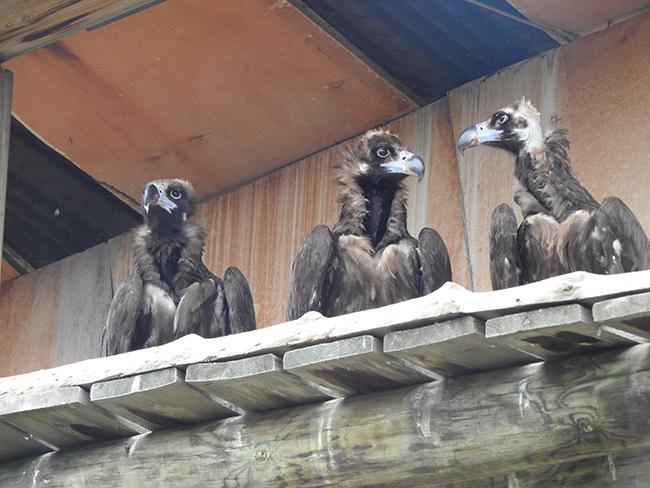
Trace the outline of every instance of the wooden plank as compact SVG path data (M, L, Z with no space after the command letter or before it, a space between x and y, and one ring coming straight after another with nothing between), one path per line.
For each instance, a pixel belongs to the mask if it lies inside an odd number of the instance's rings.
M108 244L101 243L85 251L66 258L58 263L58 306L56 311L57 317L54 347L54 359L55 365L67 364L86 359L101 357L101 339L112 296L111 269L109 261Z
M602 301L594 304L592 309L593 317L596 322L603 323L618 328L645 338L650 338L650 293L641 293Z
M516 288L489 292L473 293L453 283L448 283L435 292L426 296L384 307L331 318L311 318L284 323L250 332L213 339L205 339L192 335L159 347L136 351L109 358L101 358L13 377L0 379L0 398L28 391L46 390L55 386L90 385L97 382L175 366L182 366L194 363L220 361L268 353L280 354L292 349L367 334L383 337L387 332L427 325L463 315L472 315L483 319L563 302L578 302L592 303L610 297L648 290L650 286L650 270L621 275L596 275L580 272L560 276ZM26 277L11 281L8 286L12 286ZM11 308L0 307L0 313ZM51 284L48 289L57 290ZM46 315L39 320L47 320ZM4 292L0 297L4 301Z
M602 326L594 322L590 310L580 304L571 304L508 315L488 320L485 326L486 337L499 341L503 345L509 346L545 359L561 355L585 353L592 350L639 343L626 335L621 335L614 329Z
M13 86L13 73L0 67L0 249L2 249L4 240L4 224L6 197L9 156L10 134L11 128L12 98ZM0 266L2 261L0 259Z
M366 335L334 342L312 346L287 352L283 359L283 365L286 370L299 376L306 380L332 391L335 395L344 397L376 391L381 391L429 381L435 376L415 368L400 360L383 353L382 342L374 337Z
M198 388L223 399L247 411L262 411L328 400L332 397L307 384L298 377L282 369L282 360L273 354L267 354L250 358L220 363L201 363L188 366L186 373L186 382Z
M159 371L93 384L90 391L90 400L96 404L149 430L153 431L180 425L230 417L239 413L185 383L183 372L175 368L168 368Z
M51 445L60 448L130 436L139 433L127 426L105 410L91 404L88 392L79 387L65 387L49 391L2 398L0 402L0 419L18 428Z
M0 462L41 454L51 451L50 448L34 439L30 434L23 432L8 424L0 421Z
M650 344L507 369L377 394L214 422L176 430L166 430L76 450L64 450L38 459L0 465L0 486L12 488L24 485L24 480L31 480L37 470L55 486L89 487L176 486L180 483L193 487L240 486L311 488L328 486L401 487L421 486L438 487L492 477L612 454L615 464L618 455L632 449L650 448L650 424L646 415L650 391Z
M72 2L61 0L11 0L3 3L3 21L0 27L0 62L10 59L39 47L47 45L81 30L85 29L156 2L151 0L84 0Z
M451 377L539 361L538 357L501 344L497 341L486 339L484 322L471 316L467 316L456 319L410 330L389 333L384 338L384 352L405 360L446 377Z

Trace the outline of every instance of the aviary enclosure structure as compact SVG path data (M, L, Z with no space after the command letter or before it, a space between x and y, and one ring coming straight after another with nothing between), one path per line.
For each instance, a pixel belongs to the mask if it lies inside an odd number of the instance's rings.
M554 115L569 130L574 171L597 198L620 195L649 230L650 76L650 1L381 1L373 2L253 0L152 2L131 0L65 2L50 0L1 2L0 9L0 195L5 224L0 307L0 486L139 486L608 487L650 486L650 346L650 271L611 276L576 273L517 288L490 292L487 239L492 209L512 199L512 163L507 155L481 150L459 154L454 146L460 131L523 95L535 103L546 121ZM291 262L304 236L318 223L332 223L337 215L333 170L348 139L380 123L386 125L428 164L423 182L410 184L409 223L412 234L425 225L438 229L449 247L455 283L416 300L346 316L283 323ZM134 209L144 182L169 175L192 179L202 200L195 219L210 231L205 262L218 274L231 264L240 267L251 283L260 331L206 341L193 335L159 348L99 359L101 335L111 296L128 271L130 252L126 230L138 222Z

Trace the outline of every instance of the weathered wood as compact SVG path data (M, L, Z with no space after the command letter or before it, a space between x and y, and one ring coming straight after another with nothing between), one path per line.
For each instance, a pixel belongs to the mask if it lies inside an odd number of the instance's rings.
M578 304L570 304L498 317L487 321L485 329L487 338L498 339L501 344L510 346L542 358L549 358L560 355L583 353L595 349L634 344L638 343L626 334L622 335L613 329L601 326L594 322L590 310Z
M646 448L639 449L628 449L616 454L610 454L581 459L559 464L532 468L527 470L521 470L503 475L477 480L447 484L444 488L601 488L648 488L650 478L650 449ZM414 483L410 488L428 488L429 485ZM392 487L386 484L386 488Z
M307 384L298 377L282 369L282 360L273 354L265 355L220 363L202 363L191 365L186 369L186 382L200 389L217 396L247 411L262 411L328 400L332 397Z
M539 361L538 357L501 344L496 340L486 339L484 322L471 316L468 316L419 328L389 333L384 338L384 352L408 361L446 377L451 377Z
M2 22L0 26L0 61L5 61L31 50L47 45L81 30L88 28L142 7L159 2L148 0L84 0L72 2L61 0L11 0L3 2L2 11Z
M23 432L8 424L0 422L0 462L4 462L10 460L45 453L52 450L43 444L32 438L30 434Z
M382 336L391 331L417 327L464 315L472 315L483 319L555 303L576 302L593 303L609 297L650 289L650 270L621 275L596 275L578 272L511 289L480 293L473 293L453 283L446 284L437 291L426 296L384 307L337 317L288 322L250 332L213 339L205 339L191 335L164 346L131 352L117 357L101 358L13 377L0 379L0 398L30 391L48 389L54 386L87 385L101 381L155 370L201 362L220 361L267 353L281 354L291 349L366 334Z
M647 420L647 406L650 399L650 344L501 370L377 394L225 420L184 429L167 430L80 449L65 450L34 459L0 465L0 487L17 487L36 474L54 487L122 487L186 485L196 487L230 486L299 487L349 486L386 487L438 486L504 475L608 454L615 457L629 449L650 447L650 424Z
M382 342L374 337L367 335L290 351L284 355L283 365L286 370L327 389L338 396L348 396L376 391L398 388L405 385L424 383L436 377L420 369L413 367L401 360L383 353Z
M618 328L645 338L650 338L650 293L642 293L602 301L594 304L592 309L593 317L596 322L603 323Z
M0 67L0 251L3 247L4 237L4 224L8 168L9 158L9 151L11 122L12 97L13 87L13 73Z
M101 353L101 340L105 322L112 298L111 270L107 243L102 243L83 252L62 260L58 263L57 278L58 302L54 349L54 366L100 357ZM87 292L92 289L92 296Z
M238 413L217 400L210 397L185 383L182 372L175 368L167 369L95 384L91 386L90 397L92 402L151 431L186 424L230 417Z
M0 420L10 424L53 446L60 448L130 436L138 433L108 412L90 403L88 392L79 387L63 387L51 391L20 395L0 400Z

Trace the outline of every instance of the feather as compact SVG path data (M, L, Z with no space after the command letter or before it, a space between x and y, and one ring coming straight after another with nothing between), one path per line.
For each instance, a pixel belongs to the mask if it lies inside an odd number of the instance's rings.
M202 259L205 245L206 233L202 227L186 221L196 208L196 200L191 185L184 180L158 180L145 185L142 208L145 223L133 232L134 263L129 276L114 297L108 314L103 343L103 353L107 355L160 345L187 334L198 334L204 337L214 337L255 328L254 306L246 280L239 271L227 270L229 288L205 267ZM229 311L227 296L230 290L234 311ZM230 314L236 319L237 327L229 328ZM233 275L235 285L233 292Z
M323 225L318 226L307 236L293 263L287 312L287 319L293 320L310 311L317 311L328 317L381 306L416 297L434 290L452 278L447 250L440 236L431 229L424 229L420 235L421 243L407 232L406 219L407 190L402 181L408 175L422 176L424 168L422 161L406 149L397 136L381 129L368 132L346 151L344 160L337 170L338 202L341 208L338 220L331 230Z
M516 224L514 213L505 203L493 212L490 239L490 270L493 289L498 289L532 282L572 271L584 271L603 274L619 273L650 268L650 241L633 213L618 197L608 197L601 205L580 182L573 171L568 153L569 141L565 130L555 129L542 136L539 112L528 102L523 100L497 111L486 121L464 130L459 140L460 150L483 143L508 151L514 155L514 200L520 206L524 219L517 231L516 249L513 253L513 234ZM513 267L513 258L517 260L516 274Z

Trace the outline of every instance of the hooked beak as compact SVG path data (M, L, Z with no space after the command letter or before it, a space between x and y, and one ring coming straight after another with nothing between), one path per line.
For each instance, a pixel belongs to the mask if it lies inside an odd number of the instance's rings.
M146 213L149 213L150 205L155 205L165 210L171 214L173 209L177 208L177 205L167 198L164 187L158 183L150 183L145 190L143 206Z
M418 181L421 181L424 175L425 169L424 161L417 156L409 151L403 150L397 156L394 160L388 161L380 164L381 167L385 169L390 173L395 173L418 177Z
M458 148L462 153L466 149L483 143L500 141L503 130L489 128L489 120L467 128L461 133L458 142Z

